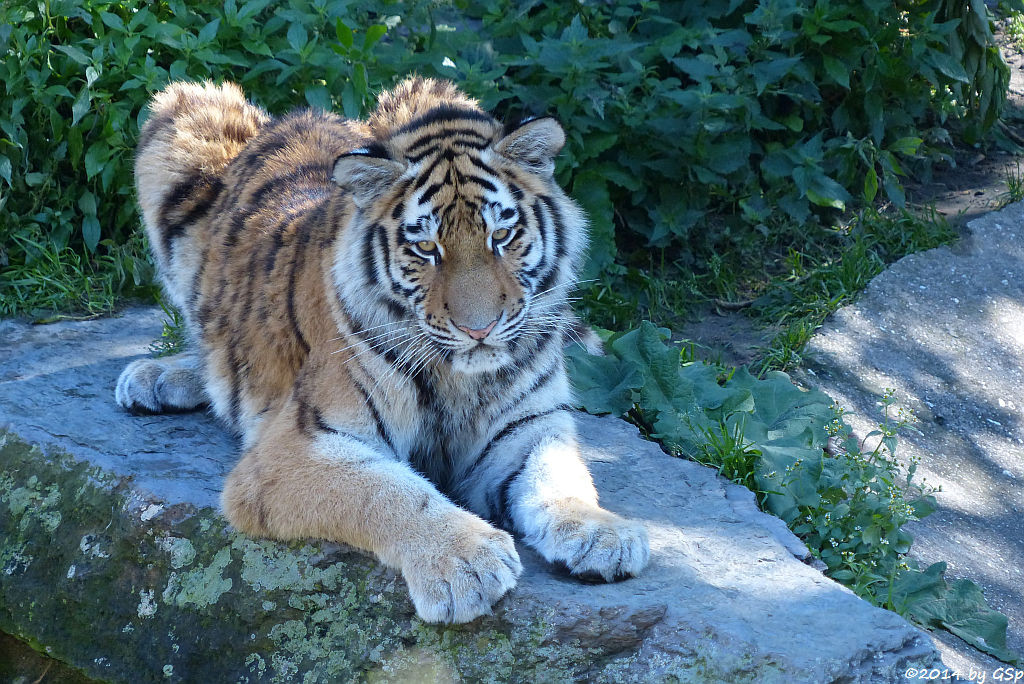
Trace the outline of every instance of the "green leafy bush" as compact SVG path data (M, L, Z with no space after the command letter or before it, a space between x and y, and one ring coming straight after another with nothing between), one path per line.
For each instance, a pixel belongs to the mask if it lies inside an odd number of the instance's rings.
M126 2L121 3L61 0L45 3L14 2L0 5L0 78L4 90L0 110L0 315L27 308L108 308L124 286L143 286L152 282L152 270L138 235L139 221L134 200L132 159L144 107L151 94L175 79L234 79L243 82L256 100L276 111L301 103L331 105L323 96L324 76L347 85L336 90L355 116L370 96L361 59L386 30L371 24L355 46L348 31L348 48L338 41L345 25L328 19L326 6L299 2L271 10L269 0L251 0L245 3ZM53 285L72 273L67 289L89 281L77 296ZM337 15L345 3L334 3Z
M101 304L126 285L146 285L153 277L139 244L131 241L139 223L133 201L131 159L145 101L172 79L233 79L273 113L298 105L320 106L358 117L373 102L373 93L412 71L450 78L504 116L548 112L561 117L570 137L558 174L593 217L592 276L645 256L651 246L670 250L670 260L693 268L723 249L734 261L756 256L781 236L777 229L882 193L902 204L901 174L942 157L952 129L974 137L998 116L1007 73L992 44L983 3L862 0L803 0L568 3L456 0L451 5L337 0L108 2L104 0L11 1L0 6L0 297L0 314L61 300L46 296L46 263L69 265L77 254L80 277L101 281Z
M913 482L917 463L901 463L897 456L897 434L911 418L893 407L893 391L887 390L882 398L883 414L877 430L858 440L844 421L843 414L823 392L799 390L784 373L775 371L758 380L742 368L727 374L719 367L697 362L680 363L680 351L665 342L669 332L645 321L637 330L607 336L605 357L595 357L575 345L567 353L570 374L580 403L588 412L627 416L650 437L659 441L670 453L687 456L718 469L725 476L755 491L764 509L782 518L826 567L825 572L873 603L912 617L927 626L949 630L984 651L1011 663L1018 657L1006 649L1006 617L988 608L977 586L965 579L949 587L941 576L946 566L940 562L921 572L905 558L913 540L903 525L932 513L935 503L931 487Z

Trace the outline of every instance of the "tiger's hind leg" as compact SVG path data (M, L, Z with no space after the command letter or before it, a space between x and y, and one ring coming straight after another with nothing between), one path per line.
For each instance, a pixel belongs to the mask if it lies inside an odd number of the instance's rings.
M115 398L118 404L133 413L156 413L190 411L208 403L209 399L205 390L201 361L197 353L184 353L168 357L136 360L126 366L119 377L115 391Z

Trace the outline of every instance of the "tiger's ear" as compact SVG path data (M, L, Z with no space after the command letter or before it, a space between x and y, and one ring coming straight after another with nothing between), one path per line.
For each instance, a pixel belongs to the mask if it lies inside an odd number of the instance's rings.
M359 208L364 208L380 197L405 170L405 164L387 157L384 153L369 149L358 149L340 156L335 163L332 179L340 186L351 193L355 203Z
M495 151L504 157L520 165L532 173L544 177L550 177L554 170L554 159L565 143L565 134L559 123L550 116L528 120L506 132L503 138L494 145Z

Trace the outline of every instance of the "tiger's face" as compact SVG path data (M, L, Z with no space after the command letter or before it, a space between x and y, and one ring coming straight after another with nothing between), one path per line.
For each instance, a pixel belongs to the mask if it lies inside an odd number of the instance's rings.
M404 132L376 149L359 150L338 160L334 179L351 191L360 214L356 222L364 232L362 257L372 291L385 302L394 320L415 321L414 346L424 349L410 359L427 363L431 359L448 361L456 372L471 373L490 371L521 361L516 354L546 336L560 335L559 324L565 311L567 285L572 282L582 245L568 233L582 233L583 216L552 179L553 159L565 140L561 127L551 119L540 119L507 133L492 119L470 111L471 116L453 116Z

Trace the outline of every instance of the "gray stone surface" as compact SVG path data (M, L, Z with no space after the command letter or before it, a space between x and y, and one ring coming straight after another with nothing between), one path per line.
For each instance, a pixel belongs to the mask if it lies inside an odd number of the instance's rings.
M109 593L110 611L122 611L128 624L116 634L97 634L94 673L118 679L102 644L137 642L140 653L160 649L152 615L182 625L198 620L242 621L263 610L252 643L278 644L270 638L306 623L302 632L332 653L350 653L346 666L399 678L393 662L428 664L431 677L472 679L480 663L441 647L473 636L477 645L500 634L534 634L539 643L510 670L483 669L498 679L571 678L635 681L677 676L686 681L901 681L904 668L938 662L928 638L897 615L871 606L793 556L807 552L779 521L757 511L751 494L694 463L669 457L620 420L579 415L586 453L605 507L646 523L651 541L651 565L641 577L612 585L583 585L553 571L526 547L519 547L525 570L517 588L497 605L495 615L468 626L430 631L416 621L402 583L390 570L345 598L345 606L394 605L395 623L377 648L355 659L341 629L335 643L323 621L335 598L318 593L320 610L307 609L296 619L295 610L313 600L305 594L224 611L225 600L250 601L242 590L267 590L259 575L279 565L302 568L312 552L320 569L333 557L329 552L272 544L256 547L236 536L223 543L206 537L223 533L208 521L190 526L189 548L212 558L203 568L197 555L173 555L185 542L159 543L175 572L162 574L156 556L124 561L117 554L97 555L93 534L72 531L73 548L45 562L54 565L94 562L145 564L147 575ZM178 528L145 528L184 520L181 510L214 506L221 481L237 456L234 441L206 414L132 417L118 410L112 399L114 383L123 364L142 355L161 327L154 309L132 309L118 318L35 327L14 321L0 321L0 426L28 441L56 446L122 479L111 490L130 489L114 526L131 539L177 539ZM54 584L32 553L56 554L63 526L74 524L75 509L60 508L80 485L55 483L56 504L46 481L54 465L40 455L40 474L34 481L20 464L11 483L0 482L0 505L37 518L11 523L21 536L0 549L0 560L7 559L0 586L9 605L31 600L35 615L44 610L39 600L85 606L89 596L71 595L62 579L39 596L38 582ZM265 677L296 678L314 666L309 660L289 660L275 651L247 656L246 664L266 663ZM166 655L175 679L198 676L188 663L203 662L200 643L189 643L187 662L176 647ZM56 640L39 620L12 609L5 619L21 635ZM149 661L138 661L139 680L159 679ZM21 537L36 528L49 531L54 541ZM256 646L229 643L241 657ZM183 591L185 573L196 586ZM273 589L290 589L275 578Z
M902 456L921 458L920 476L944 490L937 495L939 511L908 528L916 538L911 554L924 565L940 561L949 562L948 578L967 577L981 586L991 606L1010 617L1008 645L1024 654L1024 398L1020 393L1024 378L1024 204L1017 203L968 223L969 236L954 245L907 256L874 279L859 300L837 312L810 341L805 354L809 370L801 380L826 392L854 414L849 421L864 436L880 419L878 400L885 388L894 388L899 405L914 410L919 420L901 437ZM947 634L935 634L945 662L966 676L972 671L992 673L1002 665Z

